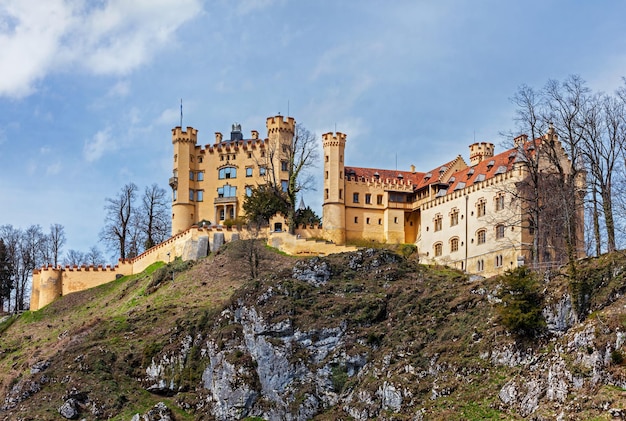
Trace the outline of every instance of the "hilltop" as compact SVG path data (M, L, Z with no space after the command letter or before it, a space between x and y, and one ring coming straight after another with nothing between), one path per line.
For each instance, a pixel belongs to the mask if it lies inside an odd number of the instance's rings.
M333 420L338 419L609 419L626 417L626 374L622 347L626 337L625 254L619 253L580 262L576 280L555 272L542 279L547 330L535 339L523 339L507 331L498 320L500 280L472 277L444 267L427 267L389 250L368 249L320 258L297 259L257 245L261 258L256 279L250 279L250 241L231 242L219 252L197 262L156 263L143 272L102 286L62 297L40 311L2 320L0 327L0 420L57 420L60 412L81 420L131 420L136 414L167 413L174 420L249 419Z

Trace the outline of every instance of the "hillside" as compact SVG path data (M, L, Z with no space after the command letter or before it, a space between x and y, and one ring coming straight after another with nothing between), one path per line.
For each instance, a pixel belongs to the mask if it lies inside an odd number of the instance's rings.
M167 413L174 420L251 419L293 420L380 419L471 419L613 419L626 417L626 374L622 347L626 337L625 254L616 254L582 262L575 282L558 273L544 278L546 332L534 340L522 339L506 331L497 318L499 280L470 279L461 273L442 267L426 267L387 250L372 249L320 258L297 259L260 247L259 277L249 280L249 242L235 242L196 264L180 262L153 265L143 273L61 298L42 310L0 322L0 420L59 420L63 416L91 420L131 420L137 414ZM148 414L145 419L168 419Z

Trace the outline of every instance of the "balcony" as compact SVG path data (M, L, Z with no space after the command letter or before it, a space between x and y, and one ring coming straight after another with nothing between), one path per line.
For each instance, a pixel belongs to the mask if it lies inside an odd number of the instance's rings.
M214 199L214 204L225 204L236 203L237 201L237 197L235 196L230 196L228 197L218 197Z
M178 185L178 177L172 177L170 178L169 179L169 184L172 189L177 189Z

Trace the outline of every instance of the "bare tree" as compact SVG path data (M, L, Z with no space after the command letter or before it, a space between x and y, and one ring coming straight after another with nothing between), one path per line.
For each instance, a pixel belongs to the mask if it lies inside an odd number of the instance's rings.
M596 245L596 253L600 254L600 247L601 243L598 210L598 202L600 198L606 233L606 243L608 253L616 250L615 222L613 207L613 178L620 164L626 140L626 123L624 119L624 103L617 98L609 95L596 95L588 103L581 126L583 131L583 151L591 177L594 230Z
M160 187L156 184L152 184L150 187L146 187L142 200L141 206L140 229L144 238L144 248L148 249L162 242L168 238L171 231L171 219L169 210L170 202L166 190Z
M127 254L129 243L135 234L132 230L136 227L133 223L134 207L134 202L137 192L137 186L133 183L129 183L124 186L116 197L106 199L105 211L106 209L105 225L100 234L100 238L107 246L111 250L118 250L120 258L124 259L128 257Z
M19 255L20 263L17 279L14 297L14 309L18 311L26 309L29 296L29 291L28 289L33 270L42 265L42 245L45 241L45 237L39 225L32 225L25 230L20 237Z
M52 261L50 262L55 266L57 266L59 262L59 258L63 246L66 242L66 238L64 229L63 225L57 223L50 226L50 232L48 235L48 244L50 251Z
M11 256L9 256L9 252L2 238L0 238L0 313L4 313L4 302L10 300L11 292L13 288L13 270Z
M86 264L94 266L102 265L106 262L101 252L96 246L92 246L87 253L84 254L84 256Z
M283 198L287 207L287 221L290 233L295 233L295 222L298 193L312 189L314 184L314 176L307 171L316 165L319 155L318 143L315 134L310 131L300 124L296 124L294 135L289 143L276 144L268 151L264 165L267 169L266 174L266 179L269 185L275 190L284 193L275 195ZM281 179L280 172L287 172L287 180Z
M548 112L547 119L554 124L560 142L550 142L546 149L551 163L557 171L561 186L554 192L561 200L561 211L564 217L564 237L567 247L568 261L573 264L583 246L581 236L584 228L579 225L579 216L582 211L584 192L581 180L585 171L582 159L584 113L590 99L590 90L579 76L572 75L562 82L550 80L544 89ZM569 159L564 159L561 150L562 146Z
M77 250L71 249L67 251L64 260L64 264L68 266L82 266L87 264L86 258L85 254Z
M540 259L544 254L540 249L540 245L544 243L543 239L544 229L543 209L541 193L541 166L543 150L536 148L535 140L547 131L549 127L543 116L544 103L541 95L532 88L523 84L512 99L513 103L517 106L516 115L516 120L522 132L530 134L530 143L527 144L527 138L523 136L516 138L518 142L517 148L526 169L526 177L510 192L523 208L522 219L519 224L522 228L533 232L532 238L531 253L534 268L538 266Z

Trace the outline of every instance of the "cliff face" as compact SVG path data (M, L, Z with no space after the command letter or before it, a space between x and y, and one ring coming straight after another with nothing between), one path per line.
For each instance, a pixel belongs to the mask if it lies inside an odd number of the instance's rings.
M497 280L471 279L447 268L428 268L384 250L365 250L327 257L298 260L256 248L263 258L258 279L245 281L251 249L242 241L184 271L174 265L73 297L67 296L38 313L24 315L0 336L3 394L0 419L56 419L63 413L89 419L127 419L167 409L172 419L204 419L233 420L251 417L273 420L344 419L606 419L626 417L626 379L623 354L626 326L623 269L626 258L620 255L582 262L578 272L584 281L577 282L556 273L544 279L546 331L535 339L521 339L503 329L496 314L501 286Z

